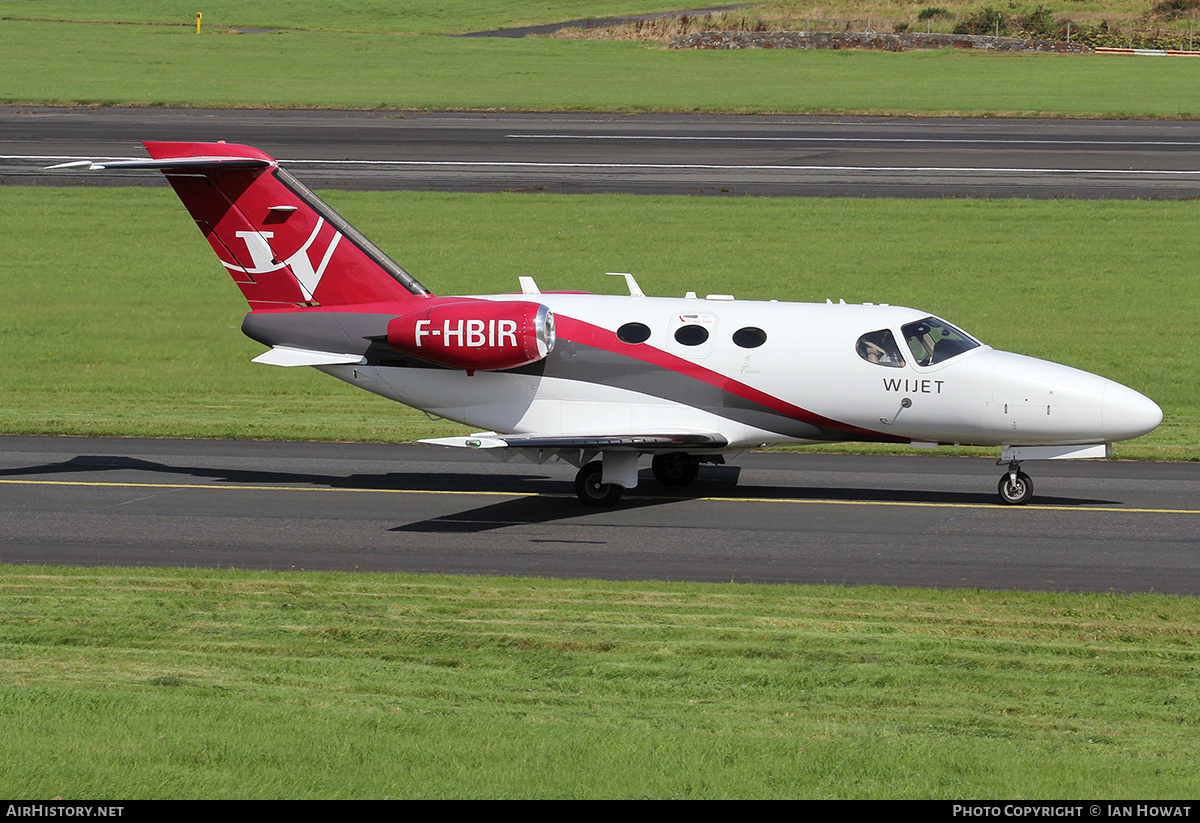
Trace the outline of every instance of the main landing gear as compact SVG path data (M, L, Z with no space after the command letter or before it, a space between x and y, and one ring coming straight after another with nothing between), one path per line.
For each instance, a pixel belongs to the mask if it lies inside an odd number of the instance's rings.
M575 478L575 490L580 501L586 505L598 507L610 507L615 504L625 490L615 483L603 483L603 464L599 459L588 463L581 467Z
M1009 505L1023 505L1031 498L1033 491L1032 479L1025 473L1019 470L1020 462L1015 460L1010 462L1008 472L1001 477L998 486L999 495L1003 503Z
M663 487L681 487L689 485L697 478L701 463L706 459L710 462L723 462L719 456L706 458L681 452L671 452L653 456L652 469L655 478ZM603 460L595 460L582 466L575 477L575 491L580 501L586 505L598 507L610 507L619 500L625 489L616 483L604 483ZM629 481L636 484L636 465L631 465Z
M652 461L652 469L655 479L662 485L668 487L682 487L691 484L698 476L701 461L699 457L684 453L672 453L656 454Z

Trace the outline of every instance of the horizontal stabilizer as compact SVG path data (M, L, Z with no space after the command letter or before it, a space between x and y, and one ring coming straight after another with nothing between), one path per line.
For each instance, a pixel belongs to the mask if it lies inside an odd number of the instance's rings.
M172 170L194 168L219 167L228 169L237 168L263 168L271 165L270 161L255 157L213 156L209 157L184 157L157 159L93 160L74 161L46 167L50 169L83 168L90 170L125 169L156 170Z
M493 432L482 432L463 437L452 437L421 440L421 443L463 448L490 448L583 449L635 451L659 451L693 449L721 449L729 444L723 435L713 432L692 432L607 435L558 435L526 434L500 435Z
M252 360L256 363L288 367L295 366L309 366L355 364L365 364L365 358L356 354L326 352L282 346L275 346Z

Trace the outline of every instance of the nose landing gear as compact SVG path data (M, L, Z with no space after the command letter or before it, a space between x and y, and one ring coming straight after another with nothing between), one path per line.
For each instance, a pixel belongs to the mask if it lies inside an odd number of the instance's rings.
M998 491L1001 501L1008 505L1023 505L1031 498L1033 491L1032 479L1025 473L1019 470L1020 462L1015 460L1009 463L1009 471L1001 477L998 486Z

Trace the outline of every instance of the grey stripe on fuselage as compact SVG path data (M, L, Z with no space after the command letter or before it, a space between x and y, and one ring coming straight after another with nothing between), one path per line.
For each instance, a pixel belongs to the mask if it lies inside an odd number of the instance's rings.
M503 373L538 376L591 383L631 391L696 408L745 425L797 439L819 441L866 440L870 437L848 434L837 429L806 422L692 376L625 355L560 337L551 353L541 361ZM253 312L246 315L241 328L246 335L267 346L281 345L323 351L338 351L365 355L368 365L381 368L449 370L390 348L386 343L387 325L396 315L313 311L309 312Z

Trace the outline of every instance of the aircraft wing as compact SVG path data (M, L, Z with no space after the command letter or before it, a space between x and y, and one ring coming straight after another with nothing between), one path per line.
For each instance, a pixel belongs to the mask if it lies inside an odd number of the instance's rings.
M686 432L665 432L611 435L566 435L538 433L503 435L492 432L482 432L466 436L428 439L418 441L426 444L479 449L507 448L524 449L576 449L630 451L662 451L696 449L720 449L728 445L728 440L717 432L690 431Z

